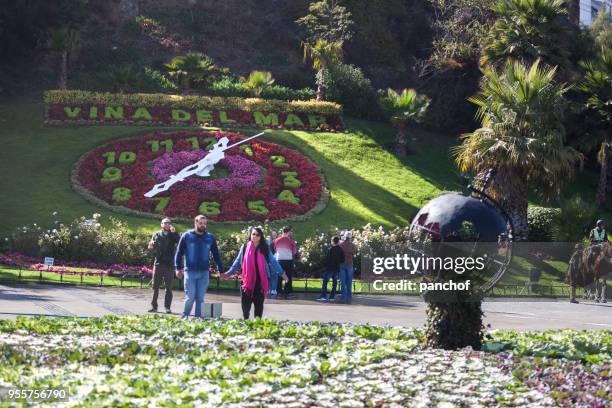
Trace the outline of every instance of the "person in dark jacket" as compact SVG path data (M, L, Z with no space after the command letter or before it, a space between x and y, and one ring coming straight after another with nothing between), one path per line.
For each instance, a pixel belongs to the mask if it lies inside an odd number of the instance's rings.
M321 296L316 300L334 302L336 292L338 276L340 269L340 265L344 260L344 253L342 249L339 245L340 238L338 236L334 236L331 240L331 248L328 250L325 261L325 272L323 280ZM331 276L332 280L332 288L331 295L327 296L327 284Z
M161 222L161 230L155 233L149 243L148 249L155 252L155 258L153 272L153 296L151 304L152 308L148 312L157 312L158 304L157 302L160 286L163 279L165 286L165 295L164 304L166 313L171 313L171 304L173 296L172 290L174 274L174 261L175 249L180 237L176 231L169 218L164 218Z
M210 254L211 252L219 271L223 270L222 260L214 236L206 230L207 222L206 216L202 215L197 215L194 220L194 229L188 231L182 235L178 245L174 261L176 270L177 277L184 278L185 302L184 306L183 317L187 317L191 312L192 307L195 301L195 317L201 317L202 305L209 283ZM184 256L185 262L182 261Z

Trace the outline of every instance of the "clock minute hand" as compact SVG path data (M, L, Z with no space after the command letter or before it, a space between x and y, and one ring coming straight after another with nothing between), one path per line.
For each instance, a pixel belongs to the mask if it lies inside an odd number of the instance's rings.
M264 135L265 132L261 132L257 134L242 140L233 144L234 145L227 146L224 150L224 151L236 146L244 143L250 140L258 137Z

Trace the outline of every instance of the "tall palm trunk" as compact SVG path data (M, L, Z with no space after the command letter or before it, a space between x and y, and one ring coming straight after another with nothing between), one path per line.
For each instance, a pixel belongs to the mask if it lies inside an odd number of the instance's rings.
M69 51L65 50L61 52L60 73L58 81L58 88L61 89L65 89L67 88L67 84L68 58L68 52Z
M323 101L325 98L325 88L322 84L318 84L317 87L316 96L316 100L321 101Z
M396 136L394 150L396 154L401 155L405 155L407 150L406 125L403 123L396 123L398 130Z
M526 240L528 235L528 219L527 215L528 203L528 183L522 175L502 169L498 169L492 184L494 198L498 199L500 203L512 221L513 227L514 240Z
M602 144L600 162L601 166L600 171L600 175L597 192L596 199L596 204L601 207L606 201L607 194L612 190L612 179L610 176L612 166L610 164L610 144L605 141Z

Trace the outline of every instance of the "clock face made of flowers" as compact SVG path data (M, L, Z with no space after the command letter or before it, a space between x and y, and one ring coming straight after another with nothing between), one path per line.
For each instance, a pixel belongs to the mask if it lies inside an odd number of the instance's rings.
M162 215L187 219L201 213L213 220L222 221L273 220L306 217L324 209L328 196L319 168L302 154L279 145L255 139L225 151L225 157L215 165L209 177L191 176L173 185L167 190L149 198L144 196L155 185L166 181L186 167L203 159L221 138L227 137L230 145L245 140L244 136L226 132L176 131L155 133L110 142L96 148L83 155L73 170L72 182L76 190L95 203L121 212L158 217Z

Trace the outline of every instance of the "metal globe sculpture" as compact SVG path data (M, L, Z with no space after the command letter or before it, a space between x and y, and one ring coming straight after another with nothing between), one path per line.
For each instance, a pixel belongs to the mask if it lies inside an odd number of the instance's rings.
M493 172L489 172L485 177L483 189L478 189L470 186L473 196L456 193L448 193L430 200L417 214L411 224L409 245L412 252L419 256L431 257L480 258L485 266L481 269L474 269L461 274L444 274L437 270L424 270L420 271L424 278L435 281L452 278L469 279L474 289L483 296L498 282L509 267L512 257L512 225L510 219L500 205L484 192Z

